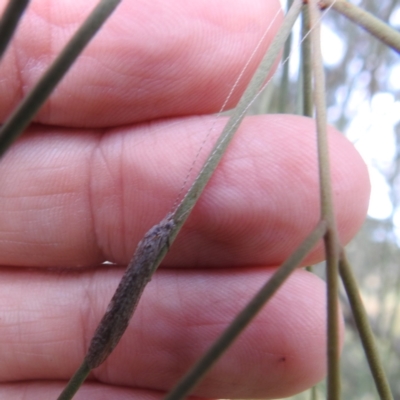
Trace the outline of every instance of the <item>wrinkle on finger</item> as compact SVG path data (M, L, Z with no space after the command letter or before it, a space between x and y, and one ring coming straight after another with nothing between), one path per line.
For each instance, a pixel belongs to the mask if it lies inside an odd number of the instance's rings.
M92 207L90 203L89 188L90 179L89 168L91 155L98 141L98 135L87 132L77 131L73 135L60 128L45 128L36 126L30 129L10 150L0 162L0 180L1 186L0 201L2 212L0 216L0 249L5 250L0 257L0 264L4 265L53 267L62 266L82 266L96 264L104 260L96 241L93 229Z
M6 210L0 216L0 263L8 265L31 266L66 266L70 267L94 265L106 260L125 265L131 257L137 244L147 230L164 218L180 198L181 188L206 133L215 119L211 117L194 117L116 129L100 135L95 132L72 133L67 130L38 127L30 134L24 136L0 163L1 209ZM314 120L293 116L270 116L249 117L243 124L165 260L164 265L214 267L242 265L280 265L314 228L319 218L319 182L316 155ZM339 234L343 244L347 243L359 229L366 215L369 197L369 180L366 166L352 145L331 127L329 134L332 168L332 183ZM195 165L190 179L194 179L224 122L220 119ZM304 262L311 263L321 260L324 252L320 246Z
M262 268L247 269L195 271L177 270L160 270L146 289L134 317L121 341L107 361L93 372L91 378L106 384L164 391L168 390L211 344L270 276L272 272ZM43 380L67 380L83 359L86 346L104 312L121 275L121 271L111 267L94 273L90 271L79 273L46 273L39 271L1 272L2 326L0 332L0 345L4 362L0 368L0 381ZM301 270L293 274L219 362L193 394L204 397L231 398L270 398L283 397L305 389L320 380L325 372L325 299L323 282L313 275ZM92 310L88 319L81 319L81 309L87 309L88 297Z
M121 3L90 43L42 108L35 120L39 123L75 127L113 127L157 118L210 113L219 110L237 77L273 18L278 16L271 25L266 39L249 65L228 106L235 104L276 32L282 19L279 1L268 1L254 0L250 3L244 0L216 3L209 0L190 2L180 0L151 2L136 0ZM32 2L22 20L12 45L13 51L7 53L0 67L0 84L0 120L4 120L19 101L21 96L32 88L95 5L96 1L75 2L59 0Z
M124 387L119 387L106 385L99 383L89 382L85 382L74 397L74 400L161 400L164 394L148 390L141 390ZM59 396L68 381L41 381L39 382L31 382L3 383L0 388L0 398L16 400L54 400Z

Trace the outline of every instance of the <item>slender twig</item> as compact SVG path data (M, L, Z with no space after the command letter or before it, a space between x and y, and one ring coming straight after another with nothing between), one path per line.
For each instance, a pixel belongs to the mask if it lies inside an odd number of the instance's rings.
M319 9L317 4L317 0L309 0L309 15L311 24L312 62L314 81L314 95L316 110L316 118L318 149L321 205L321 218L327 222L328 226L327 232L324 238L327 263L327 285L328 321L327 328L328 342L327 346L328 366L327 396L328 400L336 400L340 399L340 362L338 290L338 263L339 249L332 197L327 130L325 95L325 81L320 44L320 38Z
M72 398L76 393L79 389L82 384L89 374L91 369L90 369L89 365L85 362L84 362L75 373L70 380L68 385L67 386L59 396L57 400L67 400L72 399Z
M321 0L320 6L325 7L332 5L332 8L354 22L356 24L362 27L378 39L399 53L400 53L400 33L388 25L371 14L363 10L350 2L343 0Z
M301 19L302 23L301 30L301 56L300 71L301 75L300 78L299 90L302 94L301 103L301 110L300 114L305 116L312 117L314 112L313 93L312 75L311 56L312 53L311 44L309 33L311 29L308 12L308 6L304 5L302 9ZM307 266L306 268L309 272L313 272L313 266ZM314 394L314 387L313 389L312 388Z
M134 255L126 270L102 320L96 330L81 368L86 364L92 369L100 365L114 349L125 330L146 285L162 260L194 206L212 175L240 124L247 110L254 100L255 96L264 83L265 78L271 70L300 12L303 0L295 0L284 21L279 31L275 37L261 63L215 145L203 167L182 201L173 212L168 214L161 222L150 229L139 243ZM70 381L64 391L70 391L69 386L74 383ZM71 399L64 396L63 400Z
M9 0L8 4L0 21L0 59L1 59L13 35L24 12L29 3L29 0Z
M289 70L290 62L286 62L282 67L282 74L278 92L279 96L278 111L279 113L283 113L288 112L289 88ZM283 56L282 55L283 60L289 59L291 51L292 39L292 33L290 33L284 47ZM287 11L292 6L293 0L288 0L287 5Z
M281 266L264 286L259 291L248 304L235 318L229 326L201 358L184 376L181 380L169 393L163 400L183 400L200 381L206 373L246 327L262 308L272 297L288 277L323 236L327 228L325 221L321 221L312 232L286 261Z
M82 51L122 0L101 0L56 59L32 90L23 100L6 121L0 130L0 158L12 143L23 131L27 127L50 94L66 73Z
M266 77L271 70L277 57L291 30L301 10L302 0L295 0L292 6L286 15L282 25L271 44L264 58L235 109L214 147L210 156L180 205L177 208L174 214L176 220L177 226L181 226L196 202L219 162L250 105L254 102L254 97L257 92L262 86Z
M308 10L308 6L303 6L302 15L302 35L301 52L302 92L303 96L302 107L302 115L312 117L314 108L313 100L312 81L311 54L311 45L310 38L308 34L311 28L309 19Z
M318 393L317 386L313 386L310 390L310 400L318 400Z
M342 251L339 267L339 271L347 294L354 318L368 362L375 384L381 400L393 400L393 396L383 367L375 341L375 338L370 325L369 320L361 299L358 289L357 283L344 251Z

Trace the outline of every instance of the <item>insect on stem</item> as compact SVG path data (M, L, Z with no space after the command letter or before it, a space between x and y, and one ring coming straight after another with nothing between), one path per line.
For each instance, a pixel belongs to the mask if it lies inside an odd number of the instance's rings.
M147 232L139 243L133 257L130 262L108 307L91 341L85 360L88 365L91 369L98 367L108 356L116 346L126 329L146 285L150 280L160 261L162 253L168 251L170 236L176 225L173 216L170 212L161 222L155 225Z

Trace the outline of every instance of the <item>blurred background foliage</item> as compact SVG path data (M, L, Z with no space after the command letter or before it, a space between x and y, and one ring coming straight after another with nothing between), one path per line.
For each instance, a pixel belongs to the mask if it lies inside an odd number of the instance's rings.
M362 295L386 370L395 399L400 399L400 203L400 56L356 25L334 11L330 10L323 16L322 45L326 74L326 94L329 123L337 127L353 143L364 159L369 169L372 188L370 205L367 218L362 229L347 247L349 259L355 271ZM345 344L342 356L342 395L344 399L355 399L370 400L379 398L373 382L344 291L341 292L341 300L346 326ZM280 67L274 79L251 109L252 113L270 112L301 113L301 99L302 85L299 73L299 56L300 23L292 34L292 50L287 69L288 81L285 81L285 68ZM396 0L349 0L354 4L378 17L398 31L400 27L400 2ZM314 392L308 391L292 398L298 400L325 399L325 385L321 382ZM324 265L315 266L315 273L324 276Z

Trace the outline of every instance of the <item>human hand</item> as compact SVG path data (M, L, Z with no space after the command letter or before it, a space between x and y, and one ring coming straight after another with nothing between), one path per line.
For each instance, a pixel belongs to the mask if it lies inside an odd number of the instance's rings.
M195 115L218 111L236 78L278 7L278 1L190 2L175 0L167 2L125 2L118 8L56 90L37 117L36 122L0 161L0 264L0 349L2 356L0 398L55 399L82 360L91 337L142 234L171 210L190 166L216 117ZM112 355L100 366L77 394L76 399L160 398L209 346L275 270L314 227L319 217L318 181L313 120L285 115L247 118L160 269L146 289L130 326ZM325 287L317 277L304 271L296 271L193 394L202 397L227 398L281 397L304 389L321 379L325 372ZM2 121L39 76L96 2L58 2L51 7L49 2L37 1L31 4L11 48L0 65L1 82L0 100ZM366 212L369 190L367 170L352 146L332 128L330 138L335 205L342 242L347 242L361 225ZM323 255L321 246L310 255L307 262L319 261ZM210 136L201 155L206 154L213 141ZM107 259L120 265L100 265ZM268 38L276 34L277 21ZM225 121L217 120L219 129Z

